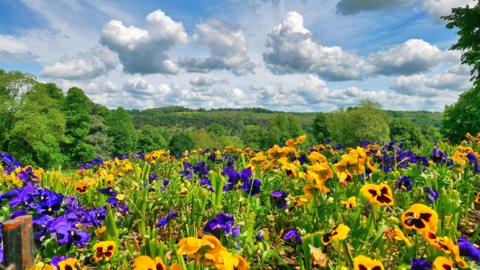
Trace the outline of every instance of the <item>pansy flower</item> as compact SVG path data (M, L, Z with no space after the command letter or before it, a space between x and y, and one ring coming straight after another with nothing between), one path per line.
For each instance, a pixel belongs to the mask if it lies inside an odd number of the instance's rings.
M226 213L219 213L221 214L217 214L215 218L208 221L203 230L205 234L206 233L210 233L219 237L219 236L223 234L228 235L238 235L239 231L238 227L233 228L234 220L234 216Z
M452 260L448 258L443 256L440 256L436 258L433 263L433 270L450 270L454 269L453 266L453 262Z
M480 191L476 196L475 201L477 204L480 204Z
M431 270L432 268L432 264L431 262L421 258L417 259L413 259L411 262L411 270Z
M474 166L475 172L478 174L480 174L480 169L478 159L475 153L473 152L469 152L466 157L467 157Z
M63 199L63 195L49 190L45 190L40 194L40 198L37 209L37 213L40 215L51 215L55 213L60 209Z
M75 183L75 191L81 194L83 194L87 192L88 190L88 182L84 180L81 180Z
M431 232L428 232L424 234L425 238L429 244L433 246L435 249L443 251L446 254L450 254L454 256L456 262L461 268L465 268L467 267L467 263L460 257L460 251L459 246L455 244L453 240L446 236L442 237L437 237L436 235Z
M288 230L287 231L283 237L283 238L285 241L294 240L297 244L301 244L302 243L302 239L297 229L293 228Z
M437 190L435 190L427 186L423 188L425 189L424 190L427 194L427 199L432 203L433 203L438 199L439 195L439 191Z
M188 238L184 238L179 241L179 246L178 253L182 255L192 256L196 254L201 248L206 246L207 247L212 248L216 247L213 244L206 240L200 239L198 239L194 237L186 237Z
M162 227L166 226L169 221L175 217L178 216L178 212L176 212L172 210L170 210L170 212L167 216L163 217L161 217L158 221L156 225L156 227Z
M74 258L68 258L64 260L59 262L58 263L58 269L61 270L79 270L81 269L79 265L78 260Z
M422 232L429 231L436 232L437 228L438 220L438 214L431 208L425 205L421 204L414 204L407 210L402 214L401 219L402 223L406 228L410 229L414 229Z
M344 208L349 209L355 208L357 205L357 200L355 196L353 196L351 197L346 200L341 200L341 204L342 204Z
M464 256L466 256L471 260L480 263L480 249L478 248L473 244L464 236L462 236L458 241L458 246L460 250L460 254Z
M354 258L354 270L384 270L384 266L383 265L379 260L373 259L370 258L362 255L360 255Z
M409 191L411 190L413 186L412 184L412 180L410 177L406 176L402 176L400 177L399 177L396 183L396 189L398 190L405 191Z
M272 191L271 196L272 201L274 205L275 205L279 208L282 209L286 208L287 204L286 197L287 199L287 192L283 190L274 190L276 191Z
M134 269L137 270L167 270L167 268L165 264L161 258L156 256L154 260L148 256L138 256L134 261Z
M351 229L347 226L343 224L339 224L333 231L327 233L322 236L322 243L326 246L332 243L336 240L342 240L346 239L350 230Z
M381 183L383 184L376 185L378 184L366 184L360 189L363 194L369 201L372 205L378 205L382 206L393 205L394 203L393 195L391 189L388 185Z
M398 228L392 229L394 228L386 228L385 231L386 236L392 241L394 240L401 241L405 242L405 243L408 247L412 246L412 244L409 238Z
M109 261L112 257L114 255L114 251L116 246L115 242L111 241L103 241L96 243L93 247L93 249L95 253L94 257L97 262L102 260Z
M261 183L259 179L251 179L253 180L248 180L243 182L243 188L242 186L243 191L251 196L255 196L259 194L261 190Z

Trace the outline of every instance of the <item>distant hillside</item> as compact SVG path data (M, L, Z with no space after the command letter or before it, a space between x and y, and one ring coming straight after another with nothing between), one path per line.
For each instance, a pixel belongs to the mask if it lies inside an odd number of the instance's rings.
M185 128L193 128L198 129L207 128L212 124L216 123L221 125L233 135L238 134L244 126L251 125L266 126L268 120L279 114L284 114L296 118L301 124L304 129L308 130L317 113L300 113L271 111L266 109L260 108L228 109L214 109L210 110L200 109L192 109L176 106L174 107L167 107L143 110L131 110L130 112L137 128L147 124L154 126ZM424 130L428 129L429 127L440 128L440 121L442 114L438 112L418 111L386 111L389 116L393 119L400 118L410 120Z

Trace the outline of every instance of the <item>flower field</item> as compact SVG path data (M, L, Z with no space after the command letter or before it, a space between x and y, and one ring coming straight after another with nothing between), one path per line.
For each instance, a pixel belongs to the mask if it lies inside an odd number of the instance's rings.
M469 135L460 145L439 144L410 150L393 141L385 144L365 143L351 149L340 145L306 145L304 135L262 152L231 147L219 150L195 150L175 156L163 150L120 156L112 160L94 160L80 165L76 171L49 171L20 164L8 154L0 154L0 222L26 214L33 215L36 248L34 269L240 269L349 269L370 270L393 269L446 269L463 268L478 269L480 265L480 211L480 170L478 162L480 155L480 135Z

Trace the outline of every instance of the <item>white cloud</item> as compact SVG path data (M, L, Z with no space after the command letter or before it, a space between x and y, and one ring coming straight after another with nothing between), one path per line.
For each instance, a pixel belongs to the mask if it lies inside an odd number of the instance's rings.
M473 6L476 4L476 0L422 0L423 4L423 6L428 13L433 17L436 19L440 20L440 17L443 16L449 15L451 12L452 8L467 6L465 5Z
M32 53L24 42L16 37L9 35L4 35L0 34L0 61L10 62L14 62L23 61L33 60L38 57Z
M439 48L420 39L410 39L402 44L396 45L384 50L371 54L367 57L367 73L374 75L408 75L416 73L428 71L432 67L436 65L441 61L443 56L442 52Z
M391 86L392 89L399 93L412 96L423 96L427 97L438 96L448 94L448 92L462 92L468 90L472 85L469 79L469 73L467 67L462 65L458 64L445 71L435 74L418 74L407 76L400 76L394 79Z
M117 54L102 46L98 46L84 53L80 53L73 57L65 57L60 60L45 66L41 74L42 76L66 79L77 80L93 79L101 75L104 75L115 68L119 63Z
M270 70L276 74L299 73L307 73L316 74L320 77L331 81L357 80L361 79L361 67L364 65L362 59L353 53L345 52L342 48L337 46L331 47L322 46L314 41L311 32L303 25L303 16L293 10L287 14L279 25L275 26L272 32L268 35L267 46L267 51L263 56L265 62Z
M250 60L247 54L247 44L246 39L242 31L226 24L220 20L214 19L209 20L196 25L196 31L193 36L194 41L201 46L205 47L209 50L210 56L204 59L196 58L185 58L181 60L181 64L188 72L209 72L213 70L229 70L238 75L244 75L248 73L252 73L255 66Z
M206 77L200 76L202 77L199 77L189 80L190 85L194 86L195 87L209 87L214 85L218 83L218 81L217 80Z
M161 10L157 10L147 15L146 20L146 29L142 29L134 26L124 26L122 22L117 20L112 20L103 27L102 32L101 42L110 49L118 54L119 58L123 65L125 72L130 73L150 74L157 73L168 73L173 74L178 72L178 66L166 56L166 51L178 44L183 44L187 42L188 38L182 23L174 21Z
M269 85L265 86L251 86L252 91L258 106L289 111L331 111L343 107L356 106L361 100L370 99L377 101L386 109L401 110L421 110L442 111L445 105L454 102L458 96L458 92L446 91L441 91L441 95L436 94L439 90L433 88L435 94L430 96L424 95L412 95L408 92L404 93L386 90L378 90L366 89L358 87L329 88L325 82L314 76L308 75L299 86L289 86L283 83L276 86Z

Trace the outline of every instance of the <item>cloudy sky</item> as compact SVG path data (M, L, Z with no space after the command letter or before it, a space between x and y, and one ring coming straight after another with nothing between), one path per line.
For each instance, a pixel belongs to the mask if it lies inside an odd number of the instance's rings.
M460 53L447 50L457 39L455 31L446 29L440 16L448 14L452 7L476 4L476 0L177 0L147 1L129 0L117 1L95 0L0 0L0 68L27 72L35 75L41 81L56 83L65 90L73 86L81 87L96 102L110 107L145 108L178 105L194 108L219 108L262 107L275 110L296 111L329 111L356 104L359 100L367 98L378 100L386 109L443 111L444 105L454 102L460 93L469 88L469 68L460 64Z

